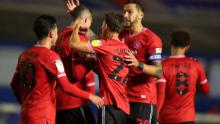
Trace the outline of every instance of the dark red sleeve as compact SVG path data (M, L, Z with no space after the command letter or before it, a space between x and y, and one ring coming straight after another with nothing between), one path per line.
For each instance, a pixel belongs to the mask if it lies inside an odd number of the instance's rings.
M86 83L86 87L87 91L93 94L95 94L95 82L94 73L95 72L91 71L86 75L85 79Z
M198 78L199 88L204 94L208 94L210 91L210 86L207 79L205 72L205 70L204 70L202 65L198 62Z
M59 84L60 84L61 89L66 93L70 95L84 99L89 99L90 93L87 92L80 89L75 85L70 83L67 78L66 76L63 76L57 79Z
M201 84L199 87L200 90L206 95L210 93L210 87L209 83L204 83L206 84Z
M16 98L21 105L22 101L21 96L22 98L21 91L23 90L20 90L20 85L19 87L20 83L20 80L18 72L15 72L13 76L12 80L10 84L14 94Z

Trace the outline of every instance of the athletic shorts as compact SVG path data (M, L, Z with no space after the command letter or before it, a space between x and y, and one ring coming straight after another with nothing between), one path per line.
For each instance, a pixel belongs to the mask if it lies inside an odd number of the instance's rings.
M157 110L156 105L144 103L132 102L128 103L130 104L130 113L127 124L157 124Z
M126 113L125 113L120 109L114 106L104 106L103 108L99 110L98 115L98 124L126 124L127 120L128 117Z
M96 124L96 121L93 114L92 113L92 112L88 106L82 106L84 107L80 107L66 110L58 110L56 113L56 124Z

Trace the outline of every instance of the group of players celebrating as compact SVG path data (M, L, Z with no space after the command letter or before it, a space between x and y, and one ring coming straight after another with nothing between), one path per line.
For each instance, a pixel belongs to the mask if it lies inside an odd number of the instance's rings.
M24 124L122 124L190 124L194 123L195 119L194 97L196 92L197 86L207 95L210 89L204 70L198 61L185 56L185 52L189 49L191 43L190 36L187 32L179 30L171 33L171 56L161 62L162 44L161 39L149 29L142 25L142 20L144 16L144 10L140 3L134 1L125 3L123 7L123 13L108 13L104 15L104 19L102 25L102 35L98 38L90 29L92 18L92 13L90 9L76 1L68 0L67 3L68 12L72 18L70 25L65 27L64 30L58 33L58 26L55 18L51 16L45 15L40 16L35 20L33 29L38 39L37 44L23 52L19 57L15 73L11 82L11 86L17 99L21 106L21 123ZM98 110L98 120L87 105L87 100L89 100L97 106ZM96 72L99 78L99 96L95 96L95 89L94 72Z

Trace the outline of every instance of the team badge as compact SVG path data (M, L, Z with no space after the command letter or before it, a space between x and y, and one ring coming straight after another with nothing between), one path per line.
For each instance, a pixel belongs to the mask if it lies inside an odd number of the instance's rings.
M162 53L162 48L156 48L155 52L158 53Z
M97 47L102 45L101 40L92 40L91 44L93 47Z
M62 73L64 72L64 69L63 64L61 60L57 60L56 59L55 64L59 72Z

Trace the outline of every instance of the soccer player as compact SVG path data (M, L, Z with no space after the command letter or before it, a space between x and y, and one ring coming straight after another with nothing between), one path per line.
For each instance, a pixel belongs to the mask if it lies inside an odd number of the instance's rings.
M103 39L99 40L94 40L90 42L84 42L80 41L80 36L79 38L78 31L80 26L82 22L79 22L76 26L72 34L70 42L70 46L75 49L79 51L91 53L96 53L97 65L97 72L99 77L100 87L100 94L104 99L105 110L102 111L102 118L100 118L101 113L99 110L99 116L98 123L101 124L101 122L107 124L125 124L127 119L127 115L130 113L129 106L126 89L126 78L129 70L124 60L124 56L126 55L126 51L129 51L128 47L121 41L120 41L118 37L123 25L123 17L121 14L109 13L105 15L102 27L102 31Z
M89 99L98 106L96 107L101 107L103 103L102 98L96 96L82 90L78 88L74 85L70 84L66 76L64 68L62 62L59 57L55 52L50 49L55 43L57 39L58 34L57 33L57 24L55 18L45 15L37 17L34 23L34 31L38 39L38 44L28 49L22 53L19 57L18 62L15 73L11 82L11 86L16 97L18 101L21 105L21 124L55 124L56 99L55 93L56 81L57 81L59 85L64 92L73 96L76 96L85 99Z
M156 80L155 82L156 77L160 77L162 73L161 61L162 43L160 38L148 28L144 27L142 24L142 20L144 16L144 10L138 2L128 2L123 6L123 10L125 21L125 27L124 31L120 35L124 40L126 45L130 48L131 52L127 55L125 60L129 62L129 66L131 66L129 73L129 78L127 83L128 91L128 96L130 104L131 113L129 119L129 123L134 124L155 124L157 120L156 117L156 88Z
M208 94L210 90L209 84L207 80L205 72L200 62L199 61L185 56L185 54L190 47L191 43L190 36L187 32L179 30L172 33L171 36L171 56L162 62L163 70L163 77L157 81L158 95L158 100L159 122L161 124L190 124L194 123L195 119L195 114L194 99L197 87L197 86L201 89L204 94Z
M80 18L85 22L80 28L80 39L83 41L88 41L88 39L85 35L89 28L90 28L92 20L92 14L90 10L86 7L85 6L76 4L76 6L73 10L68 13L72 16L72 20L70 25L64 28L64 29L60 34L57 42L55 47L55 51L60 55L62 61L63 61L67 76L70 82L75 82L76 86L82 90L86 90L93 94L95 94L94 72L88 72L92 69L88 69L88 67L91 63L90 59L85 56L88 56L84 53L75 51L76 50L71 49L69 45L70 37L72 33L74 24L77 19ZM87 100L76 97L73 97L70 95L62 91L62 89L58 88L56 94L57 92L57 108L56 123L59 124L72 124L76 122L78 123L76 124L85 124L89 123L92 124L96 124L95 119L90 109L87 105ZM67 5L71 4L71 6L75 5L72 1L68 1ZM84 60L87 59L87 61Z

